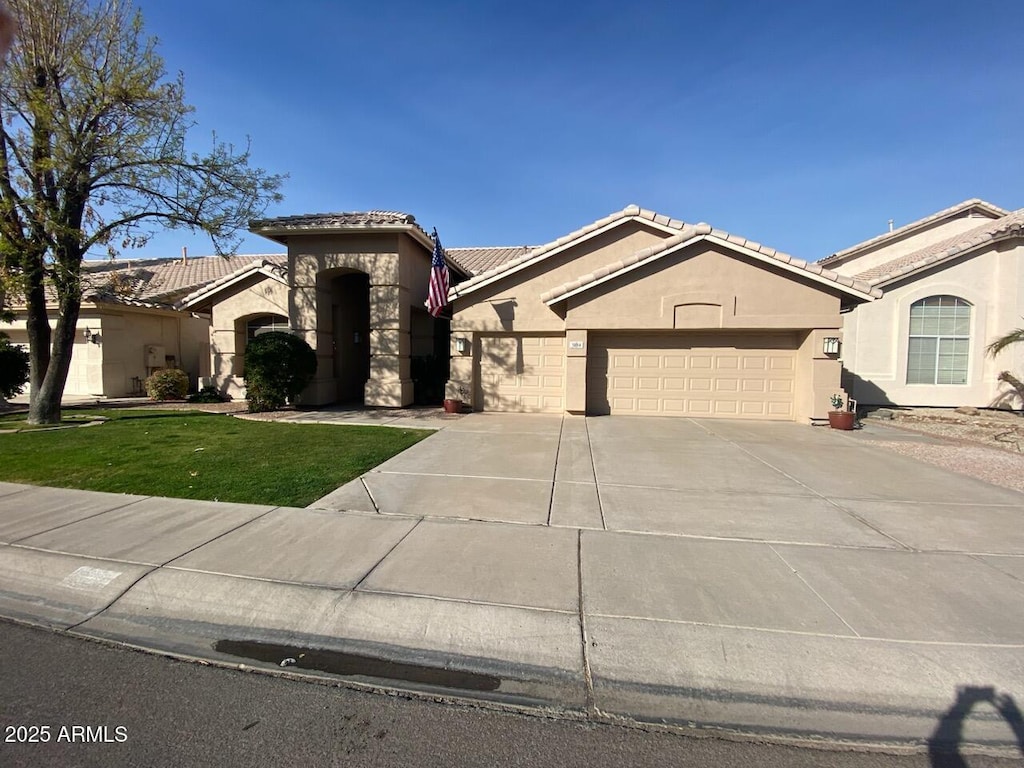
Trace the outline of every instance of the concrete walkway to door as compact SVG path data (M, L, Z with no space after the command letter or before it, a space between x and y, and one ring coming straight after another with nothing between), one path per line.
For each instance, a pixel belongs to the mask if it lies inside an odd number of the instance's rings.
M303 648L354 654L476 677L477 685L447 693L555 710L574 716L706 725L766 733L922 743L936 732L1006 748L1024 741L1008 724L1024 696L1024 495L939 469L877 447L892 431L845 433L787 423L641 418L474 414L448 423L437 433L304 510L0 485L0 614L84 635L237 664L230 647L260 645L303 663ZM405 677L394 685L409 690L438 690Z

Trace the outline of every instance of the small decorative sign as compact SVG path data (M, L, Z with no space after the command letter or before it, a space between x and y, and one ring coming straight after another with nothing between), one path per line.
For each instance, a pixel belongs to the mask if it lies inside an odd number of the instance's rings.
M574 350L581 350L585 348L585 342L578 340L571 340L568 344L569 349Z

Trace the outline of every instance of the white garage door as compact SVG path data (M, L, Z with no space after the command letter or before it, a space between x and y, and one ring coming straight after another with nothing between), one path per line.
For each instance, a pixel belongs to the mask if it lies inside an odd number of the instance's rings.
M481 339L480 375L484 411L559 412L564 411L565 367L565 340L563 336L516 336L489 336Z
M725 336L702 336L688 335L597 337L592 341L588 362L588 413L615 414L793 420L794 413L795 367L795 339L791 334L769 335L736 334Z

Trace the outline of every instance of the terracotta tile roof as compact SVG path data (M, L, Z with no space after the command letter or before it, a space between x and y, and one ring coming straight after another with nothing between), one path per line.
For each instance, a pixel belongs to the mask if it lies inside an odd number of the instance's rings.
M500 266L513 259L523 256L531 251L532 246L496 246L494 247L461 247L445 249L450 261L471 276L485 272Z
M930 215L835 253L818 261L820 265L827 266L843 261L853 254L912 233L940 220L964 214L973 209L999 218L1006 215L1010 212L978 198L972 198Z
M887 282L954 257L983 245L1014 237L1024 237L1024 209L1019 209L998 219L987 221L979 226L897 258L856 275L857 279L876 285Z
M712 227L704 222L693 225L684 225L679 233L655 245L638 251L626 258L609 264L597 270L544 292L540 297L543 302L553 304L566 298L570 295L587 289L647 262L652 261L678 247L709 238L737 247L745 248L795 269L806 271L820 280L834 283L853 292L880 298L883 292L859 280L824 269L818 264L810 263L763 245Z
M181 258L83 262L83 280L87 287L83 294L86 300L109 302L142 306L170 306L177 299L196 290L205 285L232 274L254 263L268 262L283 267L287 262L287 254L257 254L251 255L190 257L183 262Z
M411 214L395 211L373 210L361 212L342 212L305 214L254 220L249 222L249 229L258 234L282 236L291 232L298 233L309 231L340 229L411 228L429 239L429 235L416 221L415 217Z
M661 226L681 231L685 223L634 205L630 205L620 211L611 214L546 244L529 249L524 252L475 275L471 279L461 283L453 288L449 295L453 298L464 294L485 282L504 274L540 260L560 248L622 220L631 218L650 221Z
M279 259L266 256L257 258L235 271L200 286L179 298L175 303L175 308L182 309L188 309L199 302L203 302L220 289L244 278L249 274L258 272L287 285L288 276L286 255L282 254Z

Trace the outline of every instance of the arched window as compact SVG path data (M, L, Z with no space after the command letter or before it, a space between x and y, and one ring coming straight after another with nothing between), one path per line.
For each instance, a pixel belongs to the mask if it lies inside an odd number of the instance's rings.
M260 334L272 331L280 331L289 332L289 326L287 317L281 315L267 314L253 317L248 320L246 327L246 336L247 340L251 340Z
M907 376L907 384L967 385L970 345L971 305L964 300L953 296L931 296L911 304L910 313Z

